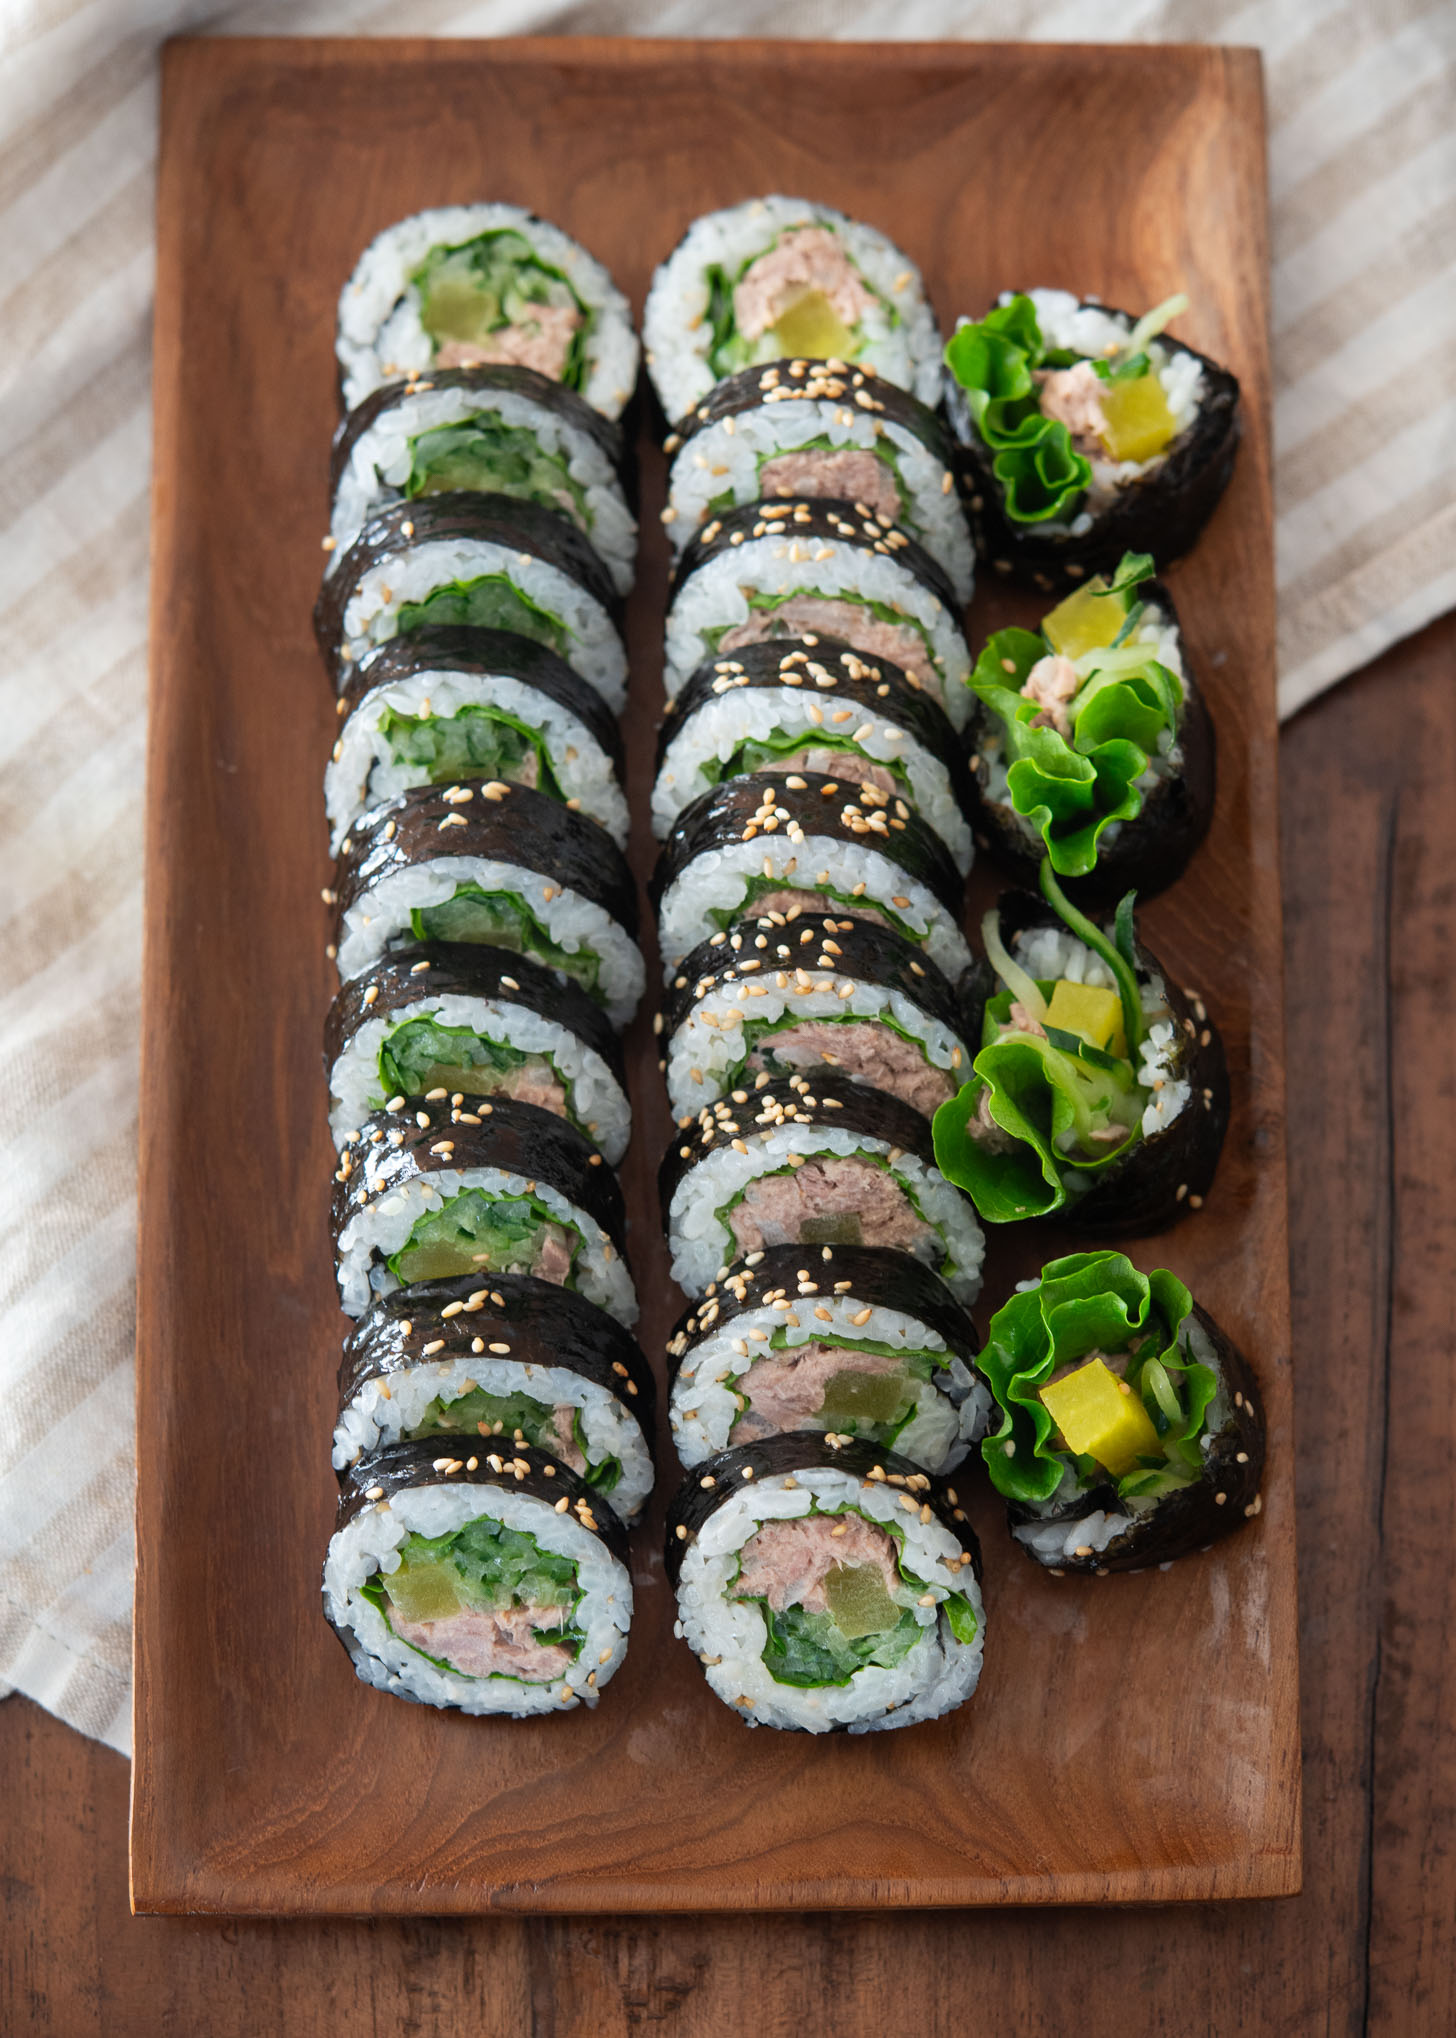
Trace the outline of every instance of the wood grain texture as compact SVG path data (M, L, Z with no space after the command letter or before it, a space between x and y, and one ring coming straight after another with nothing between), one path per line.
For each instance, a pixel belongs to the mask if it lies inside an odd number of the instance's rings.
M134 1896L138 1909L276 1912L801 1908L1253 1896L1297 1886L1299 1786L1284 1196L1262 121L1257 60L1245 52L604 43L459 45L197 42L171 46L165 71L160 227L151 783L139 1361L140 1457ZM1144 916L1148 942L1223 1026L1239 1104L1217 1184L1202 1214L1134 1255L1174 1266L1257 1362L1271 1422L1265 1510L1258 1527L1173 1572L1063 1589L1011 1552L989 1498L976 1515L988 1548L989 1665L976 1701L955 1719L866 1743L748 1733L709 1697L671 1630L652 1527L638 1542L639 1611L627 1664L592 1717L494 1726L387 1704L358 1685L318 1616L315 1580L331 1517L327 1443L337 1338L323 1223L329 1166L316 1036L330 987L318 890L328 877L318 780L333 717L306 633L325 519L333 299L360 246L400 213L489 191L554 216L606 259L639 307L651 267L699 210L773 187L806 190L891 229L921 264L945 317L1014 280L1058 279L1134 307L1187 287L1189 339L1239 372L1247 391L1247 442L1225 507L1173 584L1218 723L1222 768L1215 831L1183 884ZM674 1315L651 1190L668 1123L644 1014L631 1038L638 1131L623 1174L649 1354ZM659 458L644 463L642 586L629 611L634 864L645 875L647 786L665 575ZM1066 1241L1050 1229L994 1243L987 1299ZM1027 149L1026 107L1055 103L1059 121ZM974 629L1032 610L984 597Z
M1244 2032L1274 2038L1446 2038L1456 2018L1449 1953L1456 1900L1456 1760L1437 1730L1453 1709L1449 1488L1423 1475L1456 1451L1447 1273L1456 1251L1452 1199L1401 1197L1391 1157L1456 1145L1456 1061L1449 1022L1455 949L1430 899L1456 861L1450 751L1456 732L1456 616L1448 617L1306 711L1281 740L1290 1090L1290 1144L1307 1880L1302 1895L1282 1901L1145 1910L575 1921L527 1919L241 1922L127 1917L127 1764L17 1698L0 1707L0 2029L34 2038L149 2038L160 2030L232 2038L331 2038L344 2024L360 2038L454 2038L463 2030L701 2038L743 2029L745 2001L766 2038L831 2028L843 2038L875 2038L888 2027L1065 2038L1068 1973L1078 1975L1077 2030L1088 2038L1125 2038L1131 2024L1163 2038ZM1402 1465L1419 1449L1422 1507L1382 1506L1389 1384ZM1398 942L1389 939L1392 870L1422 870L1425 901L1405 890ZM1426 1082L1395 1081L1385 1043L1395 1038ZM1394 1308L1389 1269L1404 1270Z

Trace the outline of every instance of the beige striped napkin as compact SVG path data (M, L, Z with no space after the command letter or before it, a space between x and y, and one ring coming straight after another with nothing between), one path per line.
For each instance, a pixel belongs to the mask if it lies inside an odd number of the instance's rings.
M164 35L205 25L226 32L494 35L515 33L780 34L779 0L715 9L704 0L552 6L545 1L315 0L217 11L181 0L0 0L0 627L8 656L0 682L0 855L5 873L0 1049L13 1100L0 1191L0 1691L18 1687L85 1732L124 1750L128 1735L132 1464L132 1275L144 700L149 341L157 44ZM1411 0L941 0L799 0L796 33L831 38L1231 41L1265 49L1271 115L1281 707L1288 713L1456 600L1456 137L1451 118L1456 9Z

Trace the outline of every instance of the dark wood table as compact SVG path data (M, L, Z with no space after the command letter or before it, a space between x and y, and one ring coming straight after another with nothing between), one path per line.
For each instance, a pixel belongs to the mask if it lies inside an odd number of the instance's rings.
M1297 1393L1306 1874L1303 1895L1279 1902L1127 1910L761 1917L626 1923L553 1920L278 1924L129 1918L126 1867L127 1764L18 1698L0 1707L0 2033L241 2038L486 2032L719 2034L1014 2034L1014 2038L1360 2033L1442 2038L1456 2029L1456 1572L1449 1557L1456 1531L1456 1283L1456 970L1456 618L1445 618L1304 713L1282 738L1293 1286ZM1178 1666L1169 1665L1167 1704L1178 1705Z

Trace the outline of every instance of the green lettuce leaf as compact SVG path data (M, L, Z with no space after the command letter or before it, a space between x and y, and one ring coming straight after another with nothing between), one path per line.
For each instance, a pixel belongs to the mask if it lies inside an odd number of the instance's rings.
M1086 458L1074 449L1068 428L1061 420L1042 418L1044 428L1031 442L1021 438L997 451L992 470L1003 489L1007 514L1016 523L1038 523L1060 518L1067 514L1089 485L1092 469Z

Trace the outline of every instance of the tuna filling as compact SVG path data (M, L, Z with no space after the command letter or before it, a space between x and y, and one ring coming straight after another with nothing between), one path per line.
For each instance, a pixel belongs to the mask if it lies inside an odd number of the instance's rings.
M761 1357L734 1383L746 1406L733 1424L728 1441L735 1446L786 1431L827 1429L889 1441L878 1433L897 1429L915 1404L917 1383L907 1375L904 1356L809 1342Z
M922 1632L899 1572L896 1549L887 1531L848 1511L842 1515L822 1514L764 1523L743 1548L733 1599L759 1602L767 1632L762 1661L777 1682L803 1687L845 1685L866 1664L894 1665L914 1646Z
M763 462L760 471L760 494L764 497L798 497L846 501L887 523L898 522L901 511L900 491L893 470L871 451L853 448L834 449L808 448L780 454Z
M955 1075L928 1062L920 1045L890 1026L869 1020L838 1021L814 1020L787 1026L760 1039L744 1065L750 1072L765 1069L772 1073L830 1068L890 1093L928 1117L959 1088Z
M452 1533L431 1539L411 1532L401 1545L397 1570L375 1574L361 1589L399 1639L444 1669L475 1678L503 1676L531 1683L547 1683L565 1674L577 1656L583 1636L573 1622L580 1593L574 1562L541 1546L534 1537L483 1516Z
M851 339L852 330L875 302L833 231L810 225L783 232L773 247L748 265L733 290L733 316L739 335L751 342L786 321L786 315L797 311L801 321L837 322L843 334L838 346L805 348L798 343L803 335L791 331L788 352L839 352Z
M942 701L942 683L921 632L912 624L887 621L865 602L808 593L793 594L771 606L761 606L752 589L742 590L753 611L748 621L726 630L715 648L723 656L745 646L778 638L820 637L848 645L867 658L890 661L923 687L938 702Z
M859 1157L831 1155L813 1158L797 1169L761 1176L749 1184L726 1218L741 1254L785 1244L863 1244L911 1251L928 1258L939 1258L939 1237L917 1212L895 1177L884 1168Z

